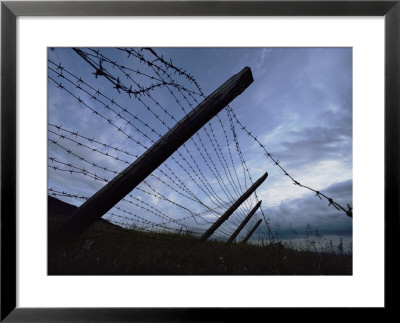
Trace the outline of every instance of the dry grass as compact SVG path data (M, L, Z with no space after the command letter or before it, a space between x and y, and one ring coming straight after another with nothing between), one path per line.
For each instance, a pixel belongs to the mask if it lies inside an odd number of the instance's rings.
M124 229L108 223L103 220L96 223L80 236L72 241L59 247L50 246L48 256L48 274L53 275L352 275L352 256L333 253L320 253L308 251L297 251L290 248L279 246L262 246L234 244L227 244L223 242L211 241L201 242L192 236L166 233L149 233ZM49 202L49 226L50 230L65 218L68 208L64 213L58 208L51 207Z

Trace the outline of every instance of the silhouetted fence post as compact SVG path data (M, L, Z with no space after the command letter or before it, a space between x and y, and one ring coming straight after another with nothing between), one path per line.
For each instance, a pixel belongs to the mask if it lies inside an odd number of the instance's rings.
M79 207L69 220L68 220L50 237L59 240L64 240L87 229L93 222L100 218L139 184L170 156L183 144L235 98L243 92L253 81L252 73L250 67L245 67L238 73L233 76L217 89L181 120L140 157Z
M254 183L236 202L222 215L219 218L200 238L201 241L203 241L213 234L213 233L223 222L227 220L232 213L254 192L268 176L268 173L266 173Z
M233 241L243 228L248 222L253 215L254 215L256 211L260 206L262 201L259 201L256 205L250 212L239 226L232 235L227 241L227 243L229 243Z
M257 228L260 224L262 220L260 219L259 219L252 229L250 231L246 236L242 242L244 244L245 244Z

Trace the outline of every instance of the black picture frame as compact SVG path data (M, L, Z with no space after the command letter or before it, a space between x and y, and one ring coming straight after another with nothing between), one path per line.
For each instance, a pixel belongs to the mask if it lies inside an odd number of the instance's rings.
M384 311L396 308L396 297L394 293L398 286L398 274L394 272L397 253L396 247L399 230L399 207L400 151L399 146L400 94L400 0L392 1L272 1L261 1L81 1L2 1L1 6L1 321L12 322L84 322L88 321L111 322L146 321L238 321L243 316L256 318L266 315L267 308L260 309L194 308L129 308L60 308L56 309L44 308L16 308L16 275L16 134L16 20L18 16L255 16L384 16L385 20L385 306ZM331 309L325 309L334 316L343 319L342 314L337 314ZM379 314L383 309L376 309ZM269 309L279 311L283 309Z

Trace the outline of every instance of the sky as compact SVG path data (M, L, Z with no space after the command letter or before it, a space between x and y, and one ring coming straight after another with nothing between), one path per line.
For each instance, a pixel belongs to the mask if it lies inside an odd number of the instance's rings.
M194 77L206 96L247 65L251 69L254 81L242 94L233 100L230 107L242 124L262 143L285 170L299 182L325 194L343 206L352 205L352 48L153 48L157 54ZM171 68L167 69L172 80L193 92L183 92L172 86L156 86L138 100L127 89L147 88L160 83L159 79L169 80L161 71L157 76L155 69L126 51L110 48L98 49L101 54L122 66L122 70L103 59L102 67L117 79L125 89L121 89L101 75L96 76L94 67L70 48L51 48L48 52L49 61L48 84L49 156L57 161L49 160L49 165L60 169L49 168L49 188L83 196L90 196L106 183L69 170L84 169L111 180L115 175L110 170L121 171L131 162L178 121L202 100L194 83ZM118 223L128 223L150 229L145 220L164 225L180 228L170 217L201 233L251 184L242 164L231 129L229 114L225 109L182 147L131 193L130 201L121 201L111 212L117 216L108 215L104 217ZM268 171L268 179L256 190L264 215L284 240L303 236L308 225L335 242L341 237L351 244L352 220L345 213L330 206L327 200L320 200L313 192L295 185L264 153L260 146L236 125L235 130L239 147L253 182ZM229 236L257 201L254 195L214 235L222 239ZM259 210L237 239L240 240L262 216ZM254 240L266 239L266 226L263 222L253 236ZM83 49L96 65L100 60L96 50ZM80 205L83 199L56 196L69 203ZM154 59L150 51L135 49L135 53ZM100 150L118 157L120 161L98 153ZM92 138L106 146L89 141L82 137ZM125 120L131 120L136 127L130 127ZM60 125L69 132L58 129L53 125ZM108 103L117 113L105 108ZM189 214L188 209L201 216ZM133 114L143 122L138 123ZM70 134L77 131L80 136ZM84 82L78 82L80 76Z

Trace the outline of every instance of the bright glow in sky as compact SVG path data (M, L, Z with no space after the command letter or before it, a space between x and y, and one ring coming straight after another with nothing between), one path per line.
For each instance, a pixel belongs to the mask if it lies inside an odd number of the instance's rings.
M292 177L301 183L326 194L342 205L352 204L352 48L154 48L156 52L193 76L207 95L244 67L250 66L255 81L230 106L238 118L267 148ZM195 98L201 101L200 97L170 87L179 99L179 105L166 87L157 87L140 101L119 90L102 76L94 77L94 68L70 48L49 49L49 59L57 65L49 63L49 91L48 118L50 123L108 145L102 146L49 125L49 156L66 164L49 161L49 166L60 167L49 169L49 188L89 197L105 184L81 173L67 171L82 169L108 179L116 176L110 170L121 171L128 165L122 161L131 162L158 138L152 129L163 135L168 130L151 111L155 112L170 128L176 123L168 114L179 120L196 105ZM107 219L127 225L134 223L143 229L154 229L146 221L158 224L161 231L165 226L178 229L182 226L168 220L172 217L187 226L183 229L204 231L249 184L243 173L243 169L233 136L228 114L225 109L194 137L173 156L184 168L171 158L157 170L133 191L129 202L120 202L111 212L117 216L105 215ZM257 191L265 215L275 228L279 226L282 236L291 237L293 229L302 234L308 225L330 237L346 236L351 239L352 221L343 211L337 210L311 192L295 185L240 128L236 127L238 141L253 182L267 171L270 175ZM136 82L147 88L158 81L147 78L149 74L168 79L162 72L157 76L152 68L125 52L110 48L99 50L102 54L133 70L119 69L106 62L102 63L107 72L119 77L120 83L137 90ZM216 237L227 238L257 201L253 196L242 209L237 211L224 226L216 232ZM172 79L193 91L198 92L193 83L169 69ZM107 103L149 137L144 136L103 105ZM262 215L258 211L237 240L242 238ZM253 237L257 239L266 238L266 227L263 222ZM91 90L65 71L71 72L95 88ZM78 206L83 200L65 197L58 198ZM91 150L68 139L60 138L60 134L92 148ZM188 210L202 215L196 221ZM61 62L65 79L58 75L62 70L56 66ZM114 159L93 150L93 148L118 158ZM181 181L186 189L170 181L166 174L177 183ZM148 58L153 56L147 51L139 52ZM83 49L94 54L93 60L99 62L94 51ZM83 93L78 84L94 96ZM88 106L99 112L104 118L92 112ZM70 94L86 102L86 107ZM106 98L112 98L118 104L109 103ZM204 205L217 211L213 214ZM133 73L138 68L143 74ZM96 89L106 96L96 94ZM137 122L133 115L144 122ZM75 85L66 80L75 80ZM117 151L107 146L118 147ZM166 186L160 179L171 185Z

